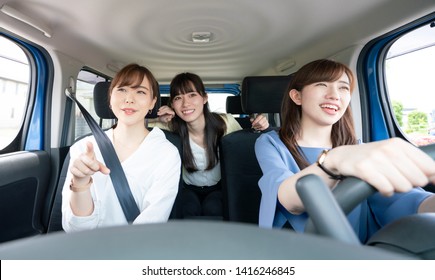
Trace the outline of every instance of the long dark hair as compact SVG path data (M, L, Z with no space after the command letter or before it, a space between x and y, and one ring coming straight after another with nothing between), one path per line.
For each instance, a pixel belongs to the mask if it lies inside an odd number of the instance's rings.
M204 134L206 146L207 162L207 166L206 170L210 170L217 164L219 159L218 152L218 143L226 131L226 124L223 118L219 114L210 112L208 102L206 102L203 107L203 112L205 120L205 130ZM204 85L200 77L196 74L185 72L187 73L180 73L173 78L170 85L170 90L169 107L177 95L184 94L191 92L198 92L202 97L207 96ZM192 152L189 139L188 130L186 122L176 115L169 124L171 130L179 134L182 141L183 149L183 156L182 160L184 168L189 172L193 172L198 171Z
M309 164L297 145L297 139L300 135L301 131L301 122L302 112L301 107L292 101L288 93L293 89L300 91L306 86L320 81L331 82L338 80L344 72L348 77L350 82L350 92L353 92L355 85L355 80L352 71L344 64L330 60L324 59L320 59L309 63L305 65L293 74L287 91L284 95L281 107L281 111L282 125L279 134L280 138L292 154L300 169L306 168ZM332 127L331 136L332 146L335 147L343 145L356 144L357 140L355 134L352 113L349 106L343 116Z

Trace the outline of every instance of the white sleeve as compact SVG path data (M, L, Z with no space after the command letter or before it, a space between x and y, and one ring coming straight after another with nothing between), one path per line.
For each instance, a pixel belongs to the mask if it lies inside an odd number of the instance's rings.
M235 118L230 114L224 114L226 115L222 115L225 121L226 121L227 129L226 134L228 134L235 131L241 130L242 128Z
M71 232L89 229L93 229L97 227L98 223L98 216L99 210L98 203L95 202L94 194L93 191L95 182L91 186L91 193L93 197L94 203L94 209L93 213L89 216L82 217L74 215L71 209L70 204L70 197L72 192L69 187L72 179L72 175L70 171L73 161L85 151L86 143L91 139L86 138L72 145L70 149L70 159L66 179L63 187L62 194L62 226L65 232Z

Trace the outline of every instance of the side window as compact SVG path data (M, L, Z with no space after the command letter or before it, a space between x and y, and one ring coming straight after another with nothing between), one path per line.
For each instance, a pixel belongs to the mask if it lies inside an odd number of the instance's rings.
M100 124L100 120L95 112L93 96L93 90L96 83L103 81L107 81L109 78L95 73L88 69L84 69L80 71L77 79L76 94L77 99L86 109L94 118ZM92 133L86 121L80 111L76 105L75 114L75 139L79 138L83 136ZM102 121L102 128L105 129L110 128L114 124L114 120L106 120L108 119Z
M0 151L11 145L13 141L17 138L23 125L25 113L28 101L29 90L30 70L29 61L23 49L13 41L0 35Z
M392 44L387 54L385 65L386 86L394 111L396 122L408 139L417 146L427 145L431 143L435 143L435 87L433 70L435 65L435 22L413 30L402 36Z
M209 100L210 111L218 113L227 113L226 110L226 101L227 97L233 95L231 94L223 93L217 94L208 94L209 98L208 100Z

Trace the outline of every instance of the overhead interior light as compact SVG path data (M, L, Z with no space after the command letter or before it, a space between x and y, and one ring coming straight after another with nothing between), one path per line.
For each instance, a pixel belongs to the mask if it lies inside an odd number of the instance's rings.
M192 35L192 41L195 43L209 43L211 39L211 32L193 32Z
M6 5L3 5L0 9L3 13L20 21L25 23L42 32L46 37L51 38L51 29L43 23L39 22L32 18L22 13L17 10Z
M276 66L276 70L281 73L287 72L288 71L296 65L294 58L289 58L289 59L282 61Z

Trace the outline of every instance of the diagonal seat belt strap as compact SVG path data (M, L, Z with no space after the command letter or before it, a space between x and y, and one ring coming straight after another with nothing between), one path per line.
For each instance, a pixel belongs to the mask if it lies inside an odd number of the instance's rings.
M80 109L90 128L95 138L105 162L106 166L110 169L110 175L114 188L123 211L128 222L131 224L140 212L132 194L125 175L118 157L117 156L114 148L110 140L106 134L99 126L93 118L68 89L67 91L68 97L74 101Z

